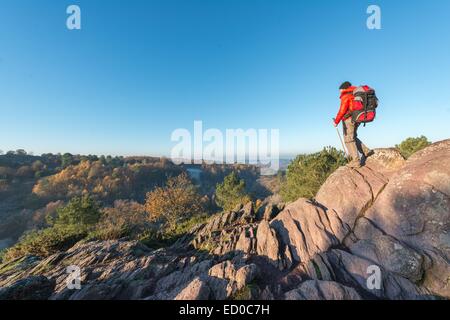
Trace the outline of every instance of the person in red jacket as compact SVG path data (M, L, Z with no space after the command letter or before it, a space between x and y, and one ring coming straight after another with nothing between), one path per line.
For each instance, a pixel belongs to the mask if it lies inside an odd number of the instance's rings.
M339 111L334 121L334 126L337 127L342 120L343 124L344 141L348 152L352 160L351 165L357 167L361 165L361 159L359 153L361 153L365 160L373 152L363 144L359 139L357 133L359 123L354 123L351 116L351 112L353 111L353 99L354 101L353 91L357 88L347 81L340 86L340 94L341 103Z

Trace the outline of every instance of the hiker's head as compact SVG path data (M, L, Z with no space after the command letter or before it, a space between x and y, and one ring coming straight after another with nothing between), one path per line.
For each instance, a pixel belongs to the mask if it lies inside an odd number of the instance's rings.
M340 87L338 88L341 90L345 90L351 87L352 85L349 81L345 81L347 82L342 83Z

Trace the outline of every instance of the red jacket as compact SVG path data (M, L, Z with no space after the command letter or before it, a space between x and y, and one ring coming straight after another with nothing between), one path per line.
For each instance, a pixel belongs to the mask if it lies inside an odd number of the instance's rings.
M353 105L354 96L353 95L353 91L357 88L353 86L352 86L347 89L341 90L341 97L340 95L341 103L340 108L335 120L336 125L340 123L340 121L345 120L346 120L351 116L350 113L352 111Z

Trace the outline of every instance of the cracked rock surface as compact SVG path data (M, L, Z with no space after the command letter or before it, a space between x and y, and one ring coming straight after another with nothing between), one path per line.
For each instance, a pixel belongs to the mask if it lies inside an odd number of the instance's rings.
M208 223L197 227L170 248L155 250L136 242L127 240L82 242L67 251L43 259L27 256L0 266L0 299L177 299L186 300L246 298L252 299L346 300L369 299L450 299L450 140L436 143L417 153L406 161L395 149L378 149L362 168L341 167L329 177L313 200L301 199L280 208L270 204L256 212L251 203L232 211L212 216ZM81 270L81 290L69 290L66 284L67 276L66 267L77 264ZM375 288L367 283L373 280L371 270L379 270L379 286ZM38 284L42 289L36 294L34 289Z

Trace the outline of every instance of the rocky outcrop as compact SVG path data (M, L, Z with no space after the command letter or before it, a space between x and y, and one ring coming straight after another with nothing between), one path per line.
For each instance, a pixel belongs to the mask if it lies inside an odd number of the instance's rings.
M394 250L384 250L385 255L380 263L386 264L388 268L392 268L393 263L398 265L396 272L402 274L414 282L423 281L422 286L431 292L449 298L450 294L450 155L450 141L448 140L433 145L417 153L408 160L403 168L394 175L377 201L366 213L367 219L372 222L374 226L398 241ZM361 234L365 228L362 223L357 226ZM404 264L408 261L408 265Z
M280 254L280 244L277 238L277 235L270 225L265 219L258 225L257 238L257 254L267 258L268 262L272 264L282 270L289 267L291 262L285 260L283 255ZM286 265L287 262L289 265Z
M342 167L329 177L318 193L314 203L303 198L290 205L268 224L260 223L257 233L258 252L279 268L290 270L298 263L307 276L313 279L333 281L355 288L364 298L401 299L425 299L437 297L450 298L449 240L450 190L450 139L433 145L419 152L407 161L395 149L379 149L368 160L363 168ZM374 266L379 268L381 280L380 289L370 289L367 283L369 276L368 270Z
M287 268L291 267L294 263L303 263L309 261L311 257L320 252L324 252L333 246L338 245L338 240L334 234L331 223L324 208L306 199L301 199L286 207L276 218L271 221L270 226L274 230L281 241L280 254L285 262L284 264Z
M314 280L310 280L302 283L298 289L295 289L285 293L284 298L287 300L359 300L361 299L358 293L352 288L346 287L335 282Z
M257 229L256 216L252 203L248 203L246 206L237 208L233 211L223 213L215 216L205 225L195 232L195 237L192 243L195 249L205 250L217 255L224 255L231 252L238 251L248 254L255 253L256 247L256 227Z
M51 280L43 276L31 276L17 281L16 281L8 286L0 289L0 300L47 300L51 295L55 287L55 280Z
M190 300L247 298L264 299L350 300L365 299L421 299L450 298L450 236L450 139L433 145L419 152L406 161L395 149L378 149L362 168L341 167L328 178L313 200L301 199L284 207L267 203L257 209L251 204L213 216L208 223L198 226L170 248L154 250L132 240L82 242L67 251L42 259L35 257L25 257L0 266L0 299L167 299ZM68 289L68 266L79 266L81 286L79 290ZM29 293L37 286L43 289L35 295Z
M196 278L191 282L189 283L187 287L182 290L175 298L175 300L208 300L210 297L210 290L206 282L198 278Z
M8 268L0 269L0 299L50 299L54 300L67 299L79 300L112 299L228 299L255 279L259 271L255 264L249 263L239 255L230 260L223 261L208 255L199 255L197 251L178 252L171 249L152 250L137 242L123 241L108 241L78 244L67 252L54 255L44 260L28 257L20 261L12 261ZM67 284L70 274L67 267L76 265L80 270L81 289L70 289Z

